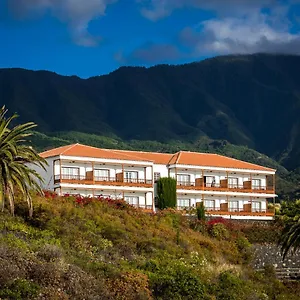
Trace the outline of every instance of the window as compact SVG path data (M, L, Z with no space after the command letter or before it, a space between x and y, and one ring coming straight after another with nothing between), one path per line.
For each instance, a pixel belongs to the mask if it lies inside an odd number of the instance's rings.
M138 206L139 201L139 197L137 196L125 196L124 199L127 203L134 206Z
M161 176L160 172L154 172L154 180L155 182L159 180Z
M261 189L261 180L259 179L252 179L252 189Z
M238 188L238 178L229 177L228 180L228 187L231 188Z
M109 170L107 169L95 169L94 172L94 176L96 179L97 180L102 181L109 180Z
M216 182L215 179L215 177L213 176L206 176L204 177L205 181L205 186L208 187L214 187Z
M180 185L190 185L190 175L184 174L177 174L177 184Z
M204 200L204 205L205 209L210 210L214 210L215 208L215 201L213 200Z
M178 199L177 202L177 207L180 209L189 208L190 206L190 199Z
M79 179L79 168L77 167L62 167L61 172L62 170L62 178L65 179Z
M238 201L229 201L228 203L229 211L231 212L238 211Z
M252 204L252 212L260 212L261 210L261 203L258 201L253 201Z
M136 171L125 171L124 174L124 182L135 182L135 184L138 180L138 172Z

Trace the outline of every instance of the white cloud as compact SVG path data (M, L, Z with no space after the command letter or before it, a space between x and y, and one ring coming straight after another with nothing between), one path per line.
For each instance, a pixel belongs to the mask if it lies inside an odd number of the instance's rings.
M50 10L52 15L68 25L73 39L76 44L84 46L92 46L96 45L98 39L90 35L88 31L88 26L90 21L104 15L106 10L107 5L112 4L118 0L7 0L10 9L16 17L20 17L35 16L35 15L39 16Z
M209 0L211 1L203 0L135 0L140 4L141 8L141 12L143 16L153 21L156 21L162 18L169 16L174 10L186 7L192 7L201 9L206 10L214 11L221 15L226 15L250 13L261 9L262 8L277 5L280 3L280 0ZM297 0L290 0L293 1L299 1Z
M284 8L275 11L270 14L264 14L259 12L241 17L229 17L221 19L214 19L203 21L198 30L187 28L183 30L180 36L181 41L192 50L192 55L197 56L207 54L251 53L261 52L282 53L289 53L300 54L300 33L290 33L290 24L285 12Z

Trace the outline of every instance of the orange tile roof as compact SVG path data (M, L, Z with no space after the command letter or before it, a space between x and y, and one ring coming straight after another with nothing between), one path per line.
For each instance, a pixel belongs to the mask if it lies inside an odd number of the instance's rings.
M111 159L136 161L153 162L157 164L173 165L174 164L189 165L213 167L228 168L245 169L265 171L276 171L273 169L269 168L220 155L216 154L184 151L180 151L174 154L150 152L136 151L124 150L104 149L78 144L74 144L60 147L40 153L40 156L46 158L60 155L71 156L79 156L83 157Z
M74 144L70 145L57 148L40 153L40 156L45 158L50 157L61 155L69 156L73 156L86 157L94 158L115 159L120 160L141 161L150 162L152 161L145 158L141 158L137 156L131 155L124 153L117 153L113 150L96 148L96 147L89 146L78 144Z
M206 153L201 153L184 151L180 151L173 157L169 164L176 164L189 165L204 166L217 167L226 168L247 169L265 171L276 171L273 169L269 168L258 165L243 161L228 157L216 154Z
M167 165L173 156L173 154L167 153L149 152L139 151L121 150L112 150L116 153L122 153L124 154L137 156L143 159L152 161L157 164L162 164Z

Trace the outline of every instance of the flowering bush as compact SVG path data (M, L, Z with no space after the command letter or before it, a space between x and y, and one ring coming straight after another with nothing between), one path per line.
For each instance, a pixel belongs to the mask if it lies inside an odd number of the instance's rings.
M45 198L49 199L53 199L57 197L57 195L54 191L44 190L43 193Z
M109 197L106 197L101 195L97 197L85 196L83 196L79 194L74 196L70 196L69 194L66 194L62 197L66 198L70 198L74 200L76 204L80 205L81 206L85 206L92 203L96 202L100 202L105 203L115 208L120 209L127 209L132 208L132 206L122 199L118 199L116 200Z

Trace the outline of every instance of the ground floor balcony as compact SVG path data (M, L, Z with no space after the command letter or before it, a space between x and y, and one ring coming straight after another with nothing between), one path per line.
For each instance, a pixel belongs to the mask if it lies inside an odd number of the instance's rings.
M84 176L78 175L72 175L66 174L54 175L54 184L61 183L81 184L90 185L103 185L108 186L106 185L118 186L149 187L153 187L152 179L138 178L124 178L123 173L118 173L116 177L100 176L92 176L88 174Z
M134 207L139 209L145 212L153 212L154 208L154 196L153 191L148 191L144 192L142 191L138 191L134 188L125 191L121 189L107 188L103 189L99 188L93 188L92 186L88 187L69 187L62 186L54 188L54 190L58 195L62 196L67 195L71 196L75 196L75 197L79 195L84 197L99 198L117 200L123 200Z
M275 210L273 209L266 209L252 210L248 211L243 209L236 209L232 210L228 209L229 210L224 210L212 208L206 208L206 214L212 216L251 216L256 217L254 216L261 217L259 216L274 217L275 215Z

